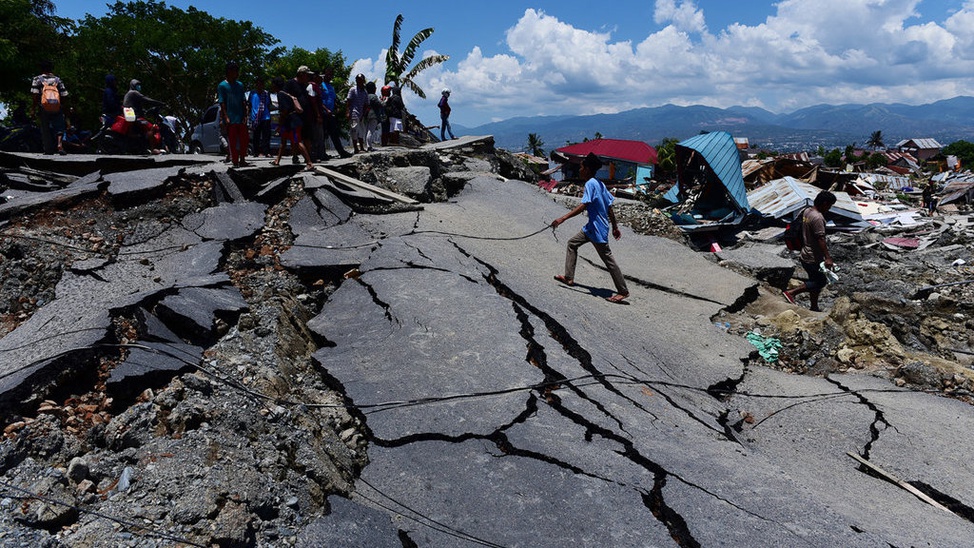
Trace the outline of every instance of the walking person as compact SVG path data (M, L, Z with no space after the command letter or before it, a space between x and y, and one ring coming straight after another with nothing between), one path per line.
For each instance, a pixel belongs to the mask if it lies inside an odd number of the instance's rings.
M60 78L53 74L54 65L53 61L45 60L40 63L41 74L33 78L30 91L34 99L32 103L32 117L37 117L39 121L44 153L46 155L52 155L56 152L62 155L66 154L62 142L66 128L65 111L65 100L69 93Z
M218 85L217 92L222 123L227 127L227 137L230 157L233 167L243 167L248 166L245 159L249 145L249 133L246 122L247 117L244 87L239 81L239 64L232 61L226 64L226 78Z
M446 88L441 91L441 98L438 104L440 110L441 120L441 142L446 140L445 135L447 131L452 139L456 139L449 121L449 117L451 112L451 108L448 101L451 93L450 89Z
M822 191L816 196L812 207L806 209L802 215L802 246L799 259L808 276L808 280L796 289L783 291L783 295L789 303L795 304L795 297L800 294L808 292L810 297L810 310L820 313L819 302L819 296L822 290L829 282L822 266L827 270L831 270L834 264L830 255L826 239L825 220L824 216L836 202L836 196L829 191Z
M621 235L612 206L614 198L602 182L594 177L602 165L601 160L592 152L582 160L579 173L581 179L586 180L581 203L570 212L552 222L551 227L556 228L568 219L587 211L589 220L582 230L568 241L566 254L564 275L555 275L554 279L568 286L574 285L574 278L578 249L586 243L591 242L611 275L617 293L606 299L610 302L622 304L630 295L623 275L608 245L609 228L611 223L613 237L619 241Z
M253 134L254 151L255 157L270 157L271 117L271 100L262 78L258 78L255 87L251 92L249 97L250 109L249 121Z
M316 121L316 116L313 110L308 92L308 88L312 74L308 66L302 65L297 70L295 77L287 81L284 88L285 92L298 101L300 108L299 116L301 120L300 130L303 142L302 147L308 152L309 158L311 153L311 136L313 132L311 125ZM292 147L292 163L299 163L297 147Z
M292 155L302 154L305 160L305 171L314 171L314 165L301 137L302 119L301 113L303 109L297 99L284 91L285 81L280 77L275 77L272 81L272 90L277 94L280 116L280 120L278 129L281 139L276 159L272 161L272 165L278 166L289 142L291 147Z
M356 74L355 81L355 86L350 89L347 96L346 103L350 125L350 136L353 146L353 153L366 152L366 122L365 117L368 104L368 93L365 87L366 81L364 74Z

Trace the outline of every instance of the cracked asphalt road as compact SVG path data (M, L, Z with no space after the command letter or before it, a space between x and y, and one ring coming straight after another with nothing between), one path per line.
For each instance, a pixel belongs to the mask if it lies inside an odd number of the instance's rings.
M974 415L968 405L940 397L896 389L884 379L852 375L811 378L742 365L753 349L743 339L715 328L710 318L720 310L745 303L756 282L719 267L672 241L627 232L612 246L633 292L628 307L606 303L612 283L591 248L583 249L575 288L562 286L550 279L563 265L564 243L585 221L572 219L554 238L549 230L523 240L565 210L529 185L479 177L452 203L430 204L423 212L352 219L380 239L355 280L342 285L308 326L333 344L313 356L360 411L368 432L370 461L357 484L353 501L389 512L400 535L421 546L487 545L492 546L771 546L968 546L974 538L974 524L962 515L974 502L974 469L969 458ZM909 482L921 482L958 501L958 513L944 513L894 485L862 471L845 453L853 450Z

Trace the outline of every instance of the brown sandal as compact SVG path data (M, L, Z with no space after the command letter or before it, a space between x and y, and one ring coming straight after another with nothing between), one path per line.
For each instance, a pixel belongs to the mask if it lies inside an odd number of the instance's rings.
M561 275L555 275L553 278L557 281L568 286L574 286L574 282L573 279L566 278L565 276Z
M619 304L626 304L625 299L629 297L629 294L617 294L610 297L606 298L607 301L612 303Z

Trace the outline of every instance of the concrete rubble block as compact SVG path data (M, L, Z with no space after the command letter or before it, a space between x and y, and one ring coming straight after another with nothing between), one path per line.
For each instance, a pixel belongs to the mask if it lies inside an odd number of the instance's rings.
M0 220L5 220L24 212L41 207L54 206L63 204L87 197L93 196L102 191L106 183L102 182L91 182L86 184L70 185L60 190L48 192L28 192L24 191L14 192L9 191L4 193L5 201L0 204Z
M231 287L210 288L206 287L187 287L179 290L177 294L165 297L156 307L155 313L172 329L189 340L205 341L215 338L216 331L215 320L220 316L235 317L248 306L237 289Z
M286 193L292 179L289 175L288 177L280 177L263 184L254 196L254 200L264 203L273 203L279 200Z
M267 207L263 204L252 202L234 202L221 204L187 216L181 221L184 227L190 228L204 240L234 241L252 237L264 224L264 217Z
M339 220L328 212L320 213L317 205L311 196L305 196L294 205L290 210L287 222L290 227L293 234L298 234L316 227L337 225Z
M322 186L322 188L331 192L337 196L344 202L354 206L359 204L366 205L377 205L390 204L395 201L389 198L362 188L356 187L337 181Z
M293 246L280 255L281 266L300 271L336 270L339 274L359 265L367 258L377 243L373 236L354 223L345 224L329 227L325 226L311 227L297 234Z
M403 544L399 537L399 528L394 525L389 515L382 511L334 495L327 500L331 510L327 516L315 519L298 534L296 546L300 548L316 548L322 546L342 546L348 548L401 548Z
M155 197L163 190L166 182L173 177L177 177L182 173L184 168L176 166L112 173L103 176L104 181L108 182L108 191L115 203L125 205L142 202Z
M140 307L135 312L136 319L141 323L140 336L151 341L178 343L182 342L177 335L164 324L161 320L144 308Z
M203 349L197 346L180 343L141 342L137 345L145 348L134 347L128 348L128 356L112 370L106 384L110 392L116 393L120 390L130 393L140 393L145 386L164 381L181 372L192 370L202 359Z
M217 195L218 201L241 202L245 199L243 194L235 181L228 173L215 171L210 174L217 182L214 189ZM218 185L219 191L216 190Z
M741 274L753 277L766 282L775 287L782 289L787 289L789 281L795 272L796 264L794 260L780 257L779 253L783 246L755 244L741 246L733 249L724 249L716 253L721 265L729 268Z
M312 195L315 202L319 208L319 212L324 220L334 216L335 222L325 221L329 224L340 224L348 221L354 213L354 210L334 193L327 190L317 190Z
M394 167L388 168L383 176L385 186L394 191L403 194L412 198L421 198L429 195L429 187L431 180L431 171L429 167L423 166L411 166L409 167Z

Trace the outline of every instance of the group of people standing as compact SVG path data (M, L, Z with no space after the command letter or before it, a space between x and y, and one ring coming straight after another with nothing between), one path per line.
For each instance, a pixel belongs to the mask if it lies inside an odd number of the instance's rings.
M356 75L355 84L346 97L352 152L347 151L342 144L337 112L337 94L331 82L335 74L330 67L317 72L302 64L297 70L294 78L287 80L278 76L271 81L271 91L277 95L281 144L272 163L278 166L289 144L295 164L301 156L308 170L314 169L314 162L328 159L325 143L326 138L330 139L336 153L344 158L356 153L371 151L374 145L398 144L398 134L404 129L405 109L399 88L395 86L384 86L379 97L374 82L367 82L363 74ZM259 80L247 99L239 80L239 66L231 61L227 66L226 78L218 87L218 102L221 106L221 121L226 127L229 160L236 166L246 166L249 130L253 132L254 151L257 156L270 157L271 118L272 102L263 82Z

